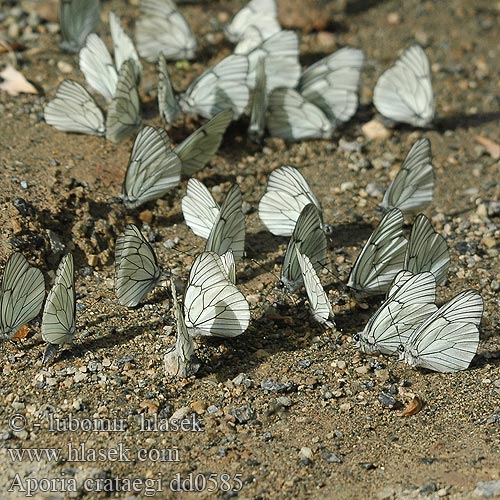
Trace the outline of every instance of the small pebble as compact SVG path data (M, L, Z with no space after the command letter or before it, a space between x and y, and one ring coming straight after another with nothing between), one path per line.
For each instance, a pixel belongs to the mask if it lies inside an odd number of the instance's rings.
M306 465L308 465L312 464L313 458L313 452L311 448L307 447L302 447L299 452L298 457L299 455L299 460Z
M362 125L362 131L365 136L368 140L383 141L389 139L391 134L390 130L388 129L381 123L376 120L372 120Z

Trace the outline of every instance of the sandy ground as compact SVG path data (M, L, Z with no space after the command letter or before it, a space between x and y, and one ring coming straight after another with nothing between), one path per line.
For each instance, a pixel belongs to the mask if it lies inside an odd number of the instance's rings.
M27 14L8 17L13 3L1 2L5 34L12 22L20 24L24 51L16 53L18 68L44 92L40 95L11 97L0 92L1 127L0 142L0 259L2 263L15 248L44 270L48 287L64 247L74 253L77 268L78 332L74 348L65 350L50 367L41 367L44 346L34 322L35 337L19 343L1 346L0 498L25 498L28 477L32 488L50 487L54 492L36 492L35 498L84 498L171 497L182 477L184 489L203 489L202 493L184 493L184 497L251 498L474 498L486 495L477 482L500 480L500 354L498 300L499 280L498 236L499 164L474 138L479 135L499 142L499 4L487 0L436 2L411 0L395 1L297 2L281 1L283 24L302 29L302 61L305 66L345 44L362 48L366 55L359 112L332 140L290 144L268 138L262 148L246 143L246 124L231 125L218 156L197 177L207 183L219 201L236 179L249 206L247 257L238 267L238 282L251 301L253 323L240 339L200 341L197 351L203 365L196 377L179 382L164 377L161 357L176 333L168 290L159 286L143 306L130 311L117 305L113 288L113 240L128 221L152 220L146 229L153 238L160 263L185 282L191 261L204 244L184 225L180 205L186 181L162 200L130 213L111 201L119 194L133 139L114 145L104 139L60 133L43 122L43 107L65 77L83 82L76 57L58 51L59 35L35 27L28 37L21 23ZM360 355L353 347L352 334L360 330L378 305L376 299L361 308L342 287L361 246L379 219L375 209L378 199L366 194L369 183L385 189L414 141L423 136L431 139L437 180L434 204L426 212L449 243L452 259L448 282L437 291L441 303L467 287L479 290L486 301L478 354L468 371L445 375L414 370L389 358ZM284 163L299 167L324 206L324 217L335 229L328 256L331 272L321 276L336 310L337 330L324 330L312 320L302 297L286 299L274 289L287 241L265 232L255 212L269 173ZM424 46L431 61L438 114L435 127L427 131L397 128L386 141L368 141L360 128L375 115L370 96L376 79L404 48L416 41ZM238 9L240 1L189 2L181 8L199 36L202 48L199 59L185 69L170 66L177 89L231 50L220 34L221 25ZM146 124L161 125L156 106L155 67L146 64L141 89ZM191 418L190 429L150 432L140 428L144 419L156 418L160 424L171 416ZM54 417L69 425L69 419L118 423L114 433L57 428ZM103 4L103 17L112 9L125 19L131 33L138 7L113 0ZM11 449L40 448L62 449L57 460L16 456ZM399 413L415 394L426 403L417 415L404 418ZM190 120L169 132L175 144L187 136L199 123ZM95 477L114 478L113 492L97 492ZM36 9L51 9L45 2L21 2L25 12ZM77 463L68 446L86 451ZM136 491L130 491L130 478L137 478ZM9 56L0 53L0 61L6 65ZM354 153L346 142L360 144ZM75 479L78 492L70 491Z

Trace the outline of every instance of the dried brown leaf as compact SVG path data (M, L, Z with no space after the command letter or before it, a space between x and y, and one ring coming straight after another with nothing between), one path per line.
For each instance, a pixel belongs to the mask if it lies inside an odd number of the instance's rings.
M414 396L413 398L407 405L403 410L400 415L401 416L409 416L414 415L419 412L422 408L423 407L423 403L422 399L418 396Z
M476 137L475 135L475 140L483 146L487 152L492 158L496 160L500 159L500 145L485 137L478 135Z
M11 65L8 65L0 74L0 76L4 81L0 83L0 90L3 90L14 96L23 93L38 94L37 90L31 83L27 81L25 77Z

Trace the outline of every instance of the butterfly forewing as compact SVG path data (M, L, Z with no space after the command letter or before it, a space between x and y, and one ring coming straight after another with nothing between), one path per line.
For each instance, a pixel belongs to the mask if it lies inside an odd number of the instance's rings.
M0 339L4 340L13 338L20 327L34 318L39 312L42 306L45 293L45 285L43 276L41 271L34 267L30 266L22 254L18 253L14 253L9 258L6 264L0 288Z
M412 147L404 161L400 170L385 192L383 200L379 205L383 211L387 211L393 208L398 208L406 214L410 214L425 209L428 204L432 202L434 187L434 175L432 163L431 147L429 139L424 138L417 141Z
M135 65L132 60L128 60L123 63L121 67L115 95L109 107L106 123L106 138L114 142L118 142L135 131L141 125L142 121L140 114L140 102L137 85Z
M211 231L215 225L219 215L220 207L204 184L193 178L188 181L186 194L182 200L182 210L186 223L195 234L203 238L208 239Z
M96 27L99 21L99 0L61 0L60 5L60 26L62 37L61 47L70 52L78 52L85 43L87 37Z
M126 208L135 208L149 201L160 198L171 189L179 184L181 173L181 162L177 155L170 150L170 143L166 132L162 129L146 126L138 134L135 140L122 190L122 197Z
M48 295L44 308L41 330L43 340L49 344L55 345L59 345L72 342L76 329L76 299L74 281L74 267L73 256L69 253L63 257L58 267L54 284Z
M164 55L161 52L158 57L158 72L159 76L158 87L158 101L160 114L166 123L169 124L173 123L181 113L180 107L178 103L173 89L168 71L167 63Z
M267 98L265 64L264 59L260 58L257 64L256 75L256 83L252 99L250 123L249 122L248 133L252 141L260 143L264 135L266 122Z
M70 80L64 80L60 85L56 93L55 98L48 103L44 109L44 118L47 123L64 132L70 132L101 136L105 135L105 128L104 115L90 94L77 82Z
M129 36L126 34L121 25L120 19L112 12L109 13L109 22L112 39L113 41L115 65L118 72L122 65L126 60L131 59L136 66L136 71L139 78L142 72L142 67L137 52L133 43Z
M227 274L222 270L224 266L219 256L212 252L204 252L195 259L190 272L189 280L184 299L184 314L187 327L191 335L213 335L227 337L232 337L242 334L248 326L250 318L249 306L244 296L228 278Z
M125 232L117 238L115 250L115 289L120 304L129 307L133 307L139 304L154 287L158 281L161 275L161 270L158 265L156 256L152 247L136 226L131 224L126 227Z

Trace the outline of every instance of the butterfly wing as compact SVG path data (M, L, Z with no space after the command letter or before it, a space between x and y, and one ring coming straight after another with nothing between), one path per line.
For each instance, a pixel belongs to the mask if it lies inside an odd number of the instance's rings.
M432 202L434 187L434 175L432 163L431 147L429 139L424 138L419 140L414 144L406 157L400 170L386 191L382 201L379 206L384 212L393 208L398 208L405 213L412 213L417 212L426 208L428 204Z
M48 103L44 109L44 118L47 123L64 132L70 132L101 136L105 135L105 126L103 113L89 93L77 82L70 80L64 80L60 85L56 93L55 98Z
M295 247L297 258L301 271L305 287L309 302L309 306L315 320L328 327L334 327L334 321L333 323L334 314L327 296L321 283L316 271L313 266L309 258L301 253L297 247Z
M358 104L358 93L361 70L364 60L363 52L358 49L347 47L337 51L315 63L302 74L298 88L303 97L320 108L333 123L348 121L356 112Z
M113 142L118 142L135 131L141 125L142 121L140 114L140 104L135 69L135 65L132 60L128 60L123 63L121 67L115 95L109 107L106 123L106 138Z
M409 336L414 330L437 310L435 303L436 293L436 282L434 276L427 272L414 275L407 271L401 271L395 277L386 299L377 311L368 322L363 331L356 335L357 346L362 351L366 353L380 352L386 354L396 354L400 345L406 343Z
M382 115L397 122L406 123L418 127L426 127L432 122L435 112L434 94L432 87L430 64L425 51L418 45L413 45L406 50L391 68L382 74L378 80L374 89L373 100L375 106Z
M287 140L294 141L309 139L327 139L331 138L333 131L332 125L326 116L320 108L304 99L297 91L289 88L280 88L275 90L269 95L268 108L267 126L271 136L276 137L280 137Z
M18 253L14 253L9 258L6 264L0 288L0 340L6 340L14 337L17 331L20 327L34 318L39 312L42 306L45 293L45 285L43 276L41 271L34 267L30 266L22 254Z
M118 80L119 77L111 56L104 42L98 35L91 33L87 38L85 45L80 51L79 58L79 62L80 68L89 86L103 96L108 102L112 100L116 92Z
M259 204L259 217L269 231L273 234L281 236L290 236L293 232L301 212L307 204L312 203L321 211L321 204L310 188L307 182L300 172L296 168L289 166L283 166L273 171L269 176L267 189Z
M231 250L236 261L240 260L244 256L245 236L245 220L242 208L242 197L240 189L238 185L234 185L229 192L219 212L217 219L210 232L205 248L205 252L214 252L221 255Z
M89 0L85 1L77 0L61 0L60 5L60 26L62 38L61 47L65 50L76 53L84 46L87 37L96 27L99 21L100 9L99 4L99 0Z
M420 367L440 372L454 372L468 368L477 350L479 339L478 327L481 320L483 309L483 300L477 292L469 290L461 293L439 309L414 331L408 340L400 357L412 366Z
M181 160L182 168L182 175L186 176L190 176L205 166L219 149L222 139L227 128L233 117L232 111L227 109L219 113L187 138L180 144L175 147L174 151Z
M113 42L115 63L116 69L119 72L122 65L126 60L130 59L135 63L136 67L137 78L139 79L142 72L142 66L138 54L132 41L122 28L119 17L112 12L109 13L109 20L110 30Z
M186 194L182 200L182 210L186 223L195 234L203 238L208 239L212 230L216 223L221 209L205 185L196 179L193 178L188 181Z
M232 337L240 335L247 329L250 318L249 306L244 296L228 278L226 273L222 271L223 265L219 256L212 252L204 252L195 259L190 272L189 280L184 299L184 315L187 327L191 335L213 335L225 337Z
M68 253L62 259L57 270L54 284L47 297L44 309L41 328L42 339L49 344L58 345L72 342L76 329L76 299L74 281L74 263L72 254Z
M172 0L141 0L141 13L136 24L136 40L139 54L150 62L155 62L161 52L169 60L189 60L194 58L198 45L191 28Z
M403 269L407 241L403 235L403 213L398 209L393 209L384 216L379 225L369 238L355 262L351 271L347 285L356 290L368 294L376 294L386 292L397 273Z
M135 208L149 201L158 199L171 189L180 183L181 163L177 155L170 150L168 136L163 129L146 126L138 134L135 139L122 189L122 198L127 208Z
M166 123L169 124L173 123L181 113L180 107L178 103L174 92L172 86L165 57L162 52L158 56L158 72L159 76L158 87L158 101L160 114Z
M249 122L248 133L251 140L259 144L264 136L266 120L267 99L265 64L263 57L258 60L256 71L256 81L252 99L250 123Z
M140 231L137 226L131 224L126 227L124 232L116 239L115 256L115 290L120 304L124 306L131 307L138 305L155 286L161 275L161 273L154 250Z
M233 54L226 57L213 67L208 69L192 82L180 99L180 106L184 112L198 115L210 119L223 110L232 109L233 113L233 119L239 118L246 108L249 101L249 88L247 83L248 69L248 60L246 56Z
M435 232L430 222L424 214L420 214L416 219L413 225L406 250L404 268L413 273L417 273L429 271L435 276L437 284L441 284L445 281L450 263L450 256L448 246L446 240L439 234Z
M288 245L285 255L280 278L280 283L291 293L295 291L303 282L301 269L296 254L295 245L302 254L307 256L312 264L313 268L317 271L325 264L326 260L327 242L325 234L321 228L321 219L317 207L311 203L304 207L300 214Z

